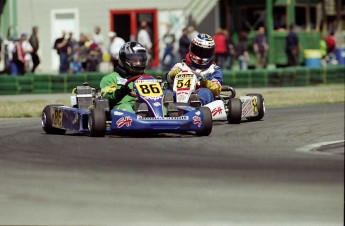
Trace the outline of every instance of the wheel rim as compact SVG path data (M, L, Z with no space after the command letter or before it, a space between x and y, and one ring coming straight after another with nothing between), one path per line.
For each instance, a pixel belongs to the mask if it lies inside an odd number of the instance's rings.
M41 122L43 129L46 125L47 117L45 113L43 111L41 119Z

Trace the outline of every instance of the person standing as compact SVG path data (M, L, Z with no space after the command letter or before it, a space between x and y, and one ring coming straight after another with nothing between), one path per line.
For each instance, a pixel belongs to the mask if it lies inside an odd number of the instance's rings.
M167 31L164 35L163 37L163 41L165 45L163 57L160 64L164 66L165 64L166 57L170 57L168 66L169 68L169 70L174 66L175 62L175 52L174 54L175 36L173 32L172 33L172 28L170 24L168 25L167 26Z
M178 50L180 57L180 61L185 58L186 54L189 52L189 48L191 40L189 39L188 34L188 28L186 27L182 29L182 34L179 40L179 50Z
M146 21L141 21L141 27L139 31L138 30L137 38L137 42L141 44L146 48L148 56L148 61L149 63L151 61L153 52L152 50L152 46L153 47L151 38L149 30L148 22ZM150 64L148 63L148 69Z
M266 67L267 58L268 52L268 45L267 38L265 34L265 28L262 26L261 25L258 29L257 34L254 39L254 43L253 45L254 51L256 55L256 69L261 69Z
M298 66L298 60L300 48L299 44L299 40L298 36L295 31L293 23L291 26L290 24L289 32L286 38L286 52L288 60L288 66Z
M96 26L94 30L94 33L92 35L92 41L98 45L98 47L100 47L103 52L104 50L104 45L103 47L104 41L104 37L102 33L101 32L101 28L98 26Z
M248 47L247 38L247 33L245 32L240 32L239 35L239 42L236 44L235 49L236 55L239 62L239 66L240 70L246 70L248 69L249 59Z
M227 46L226 37L224 33L223 34L223 29L219 28L216 30L216 34L213 37L215 44L215 52L214 50L215 56L215 63L222 69L224 69L227 56L228 49Z
M38 31L38 27L36 26L35 25L32 29L32 33L29 39L29 43L30 43L33 49L33 52L32 50L31 54L33 65L31 71L33 73L34 73L37 67L40 63L40 59L37 52L39 48L39 41L37 35Z
M69 68L69 55L71 54L72 50L67 38L66 37L66 33L64 30L61 37L56 39L54 45L54 49L56 49L60 59L59 73L67 73Z
M113 67L113 71L115 71L115 70L118 65L119 56L119 52L121 48L125 43L124 39L120 37L118 37L116 32L109 32L108 37L109 35L110 41L110 45L109 50L111 58L111 60Z

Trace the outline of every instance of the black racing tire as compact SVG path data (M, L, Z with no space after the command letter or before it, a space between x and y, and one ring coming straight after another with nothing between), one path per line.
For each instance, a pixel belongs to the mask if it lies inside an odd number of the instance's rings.
M265 107L264 98L261 94L253 93L252 94L248 94L245 96L256 96L257 98L258 115L259 116L251 117L246 118L250 121L258 121L262 119L264 117L265 113Z
M238 98L230 98L227 105L228 109L227 118L229 124L239 124L241 123L242 113L242 103L240 99Z
M88 135L91 137L104 137L106 133L106 115L104 110L99 108L95 108L97 109L92 109L90 110L90 114L88 118L88 127L89 131Z
M53 108L55 106L64 106L62 105L48 105L43 109L41 117L41 122L43 130L48 134L55 134L62 135L66 133L66 131L67 130L63 129L56 128L52 126L54 113Z
M210 109L207 107L199 107L201 108L197 108L203 113L204 118L203 119L204 129L200 131L196 131L196 135L199 136L209 136L212 131L213 122L212 119L212 115Z

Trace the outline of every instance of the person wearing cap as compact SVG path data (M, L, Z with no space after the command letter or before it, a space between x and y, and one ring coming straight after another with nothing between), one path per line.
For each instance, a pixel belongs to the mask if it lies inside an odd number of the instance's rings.
M111 31L108 35L110 39L110 44L109 51L111 56L111 60L113 67L113 71L115 71L115 69L118 65L119 55L119 51L123 44L125 44L124 38L118 37L116 32Z

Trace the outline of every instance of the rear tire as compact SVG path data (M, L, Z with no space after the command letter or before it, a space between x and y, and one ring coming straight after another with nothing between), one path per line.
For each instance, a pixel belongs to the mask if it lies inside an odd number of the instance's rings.
M230 98L227 106L228 108L227 119L229 124L239 124L241 123L242 113L242 103L240 99L238 98Z
M203 114L204 117L203 120L204 127L203 130L199 131L196 131L196 135L199 136L209 136L212 130L213 123L212 120L212 115L210 109L207 107L200 107L199 109Z
M264 117L265 111L264 97L260 94L255 93L251 94L247 94L246 96L256 96L257 98L257 104L258 112L258 116L252 117L250 117L246 118L250 121L256 121L260 120Z
M62 105L48 105L43 109L41 117L41 122L43 130L48 134L55 134L62 135L66 133L66 130L53 127L52 125L54 114L53 107L56 106L64 106Z
M104 137L106 133L106 115L104 110L103 109L95 108L97 109L92 109L90 110L90 114L88 118L88 125L89 133L88 135L92 137Z

